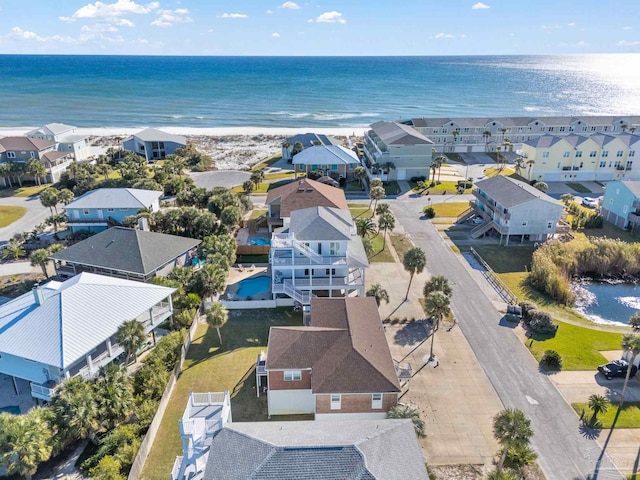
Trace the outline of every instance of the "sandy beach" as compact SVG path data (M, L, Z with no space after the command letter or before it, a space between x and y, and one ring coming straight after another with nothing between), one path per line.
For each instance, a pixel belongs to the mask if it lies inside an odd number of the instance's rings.
M251 165L277 154L281 151L281 144L284 139L302 133L311 132L334 136L345 141L345 145L348 145L347 137L362 137L365 129L359 128L277 128L255 127L224 127L206 128L184 127L159 127L157 128L172 134L183 135L199 149L212 157L218 169L227 169L244 170L249 169ZM102 127L92 128L78 127L74 133L93 137L92 144L101 147L102 151L110 147L120 147L123 140L147 127ZM0 137L9 136L21 136L37 127L0 128Z

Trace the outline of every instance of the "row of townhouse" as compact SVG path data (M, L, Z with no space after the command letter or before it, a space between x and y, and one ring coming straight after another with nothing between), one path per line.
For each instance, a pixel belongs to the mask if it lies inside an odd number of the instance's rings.
M415 118L404 122L434 142L435 148L439 151L463 153L474 152L495 152L497 147L506 143L509 150L518 150L523 143L544 135L567 135L574 133L589 135L601 133L610 134L623 133L636 128L640 123L640 116L561 116L559 117L507 117L485 118Z
M636 152L640 150L640 135L633 133L622 133L615 135L598 133L593 135L570 134L565 136L546 135L524 142L520 152L524 162L523 174L530 180L549 181L608 181L621 179L640 180L640 162L636 161Z

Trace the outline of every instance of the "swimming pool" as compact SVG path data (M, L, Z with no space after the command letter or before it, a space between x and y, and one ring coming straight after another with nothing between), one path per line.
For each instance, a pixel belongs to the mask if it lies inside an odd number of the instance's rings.
M270 245L270 239L259 237L249 237L249 244L251 245L255 245L266 246Z
M265 276L259 276L242 280L241 279L237 295L240 297L245 297L258 295L270 292L271 277Z

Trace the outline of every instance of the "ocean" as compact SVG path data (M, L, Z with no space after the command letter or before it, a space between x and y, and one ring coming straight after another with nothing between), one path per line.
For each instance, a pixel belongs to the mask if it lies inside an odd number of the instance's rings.
M416 117L463 117L640 114L640 68L640 54L550 56L332 57L189 57L0 55L0 99L0 127L19 127L61 122L83 127L181 126L186 127L364 127L379 120L403 120Z

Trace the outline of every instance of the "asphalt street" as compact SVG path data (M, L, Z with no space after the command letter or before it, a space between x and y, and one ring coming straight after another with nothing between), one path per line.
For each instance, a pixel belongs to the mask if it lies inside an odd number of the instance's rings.
M4 245L12 238L14 234L33 230L34 226L44 222L46 218L50 216L49 209L41 204L39 196L31 197L14 197L0 198L0 205L19 206L26 208L27 212L23 217L6 227L0 229L0 246Z
M501 319L501 314L478 285L429 221L419 219L425 200L404 196L389 204L399 222L416 245L425 251L427 258L427 270L432 274L445 276L453 285L452 308L461 329L501 400L505 406L522 410L531 418L534 431L532 446L539 455L538 462L548 480L619 479L624 478L607 457L594 439L589 438L588 432L581 431L577 416L548 378L539 371L537 363L521 342ZM456 399L451 399L453 409Z

